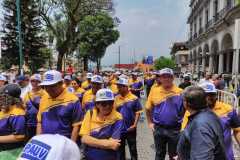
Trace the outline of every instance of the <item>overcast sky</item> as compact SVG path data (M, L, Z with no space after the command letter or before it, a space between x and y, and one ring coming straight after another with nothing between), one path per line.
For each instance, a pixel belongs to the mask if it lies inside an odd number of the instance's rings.
M138 60L142 59L143 56L151 55L156 58L162 56L169 56L171 44L177 41L187 41L188 27L186 23L188 15L189 9L189 0L116 0L116 16L120 18L121 22L120 26L118 28L120 32L120 37L118 41L113 45L109 47L105 56L102 61L102 64L109 65L118 63L118 46L121 45L121 63L131 63L134 57L134 49L135 51L135 59Z

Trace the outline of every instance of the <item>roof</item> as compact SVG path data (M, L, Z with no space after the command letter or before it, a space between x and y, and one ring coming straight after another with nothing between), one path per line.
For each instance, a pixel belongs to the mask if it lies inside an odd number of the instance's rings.
M184 51L189 50L187 46L187 43L185 42L177 42L175 43L174 43L172 47L171 52L170 54L173 55L177 52L180 51Z

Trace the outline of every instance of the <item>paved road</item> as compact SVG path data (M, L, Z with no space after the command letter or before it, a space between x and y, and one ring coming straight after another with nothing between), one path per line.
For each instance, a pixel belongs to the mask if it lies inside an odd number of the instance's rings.
M142 121L144 122L139 122L138 126L137 137L137 146L139 158L139 160L154 160L155 156L154 145L153 136L151 130L148 128L146 120ZM240 150L238 146L235 141L234 146L234 152L236 156L236 160L240 160ZM130 155L128 151L128 147L126 147L127 157L130 160ZM144 101L143 99L142 104L144 104L145 99ZM168 158L165 159L168 160Z
M140 122L138 126L137 137L137 138L138 156L139 160L154 160L154 153L153 136L150 130L148 129L146 121L142 122ZM126 149L127 153L127 156L130 160L130 156L128 152L128 146Z

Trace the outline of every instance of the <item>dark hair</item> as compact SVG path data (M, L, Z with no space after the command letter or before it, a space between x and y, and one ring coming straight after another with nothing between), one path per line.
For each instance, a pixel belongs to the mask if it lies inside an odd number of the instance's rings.
M81 88L81 83L82 83L78 78L74 78L73 81L77 81L76 82Z
M194 110L198 110L197 111L202 109L207 108L206 96L205 92L201 87L195 86L190 86L186 88L183 93L183 97L184 99L187 103L188 107Z

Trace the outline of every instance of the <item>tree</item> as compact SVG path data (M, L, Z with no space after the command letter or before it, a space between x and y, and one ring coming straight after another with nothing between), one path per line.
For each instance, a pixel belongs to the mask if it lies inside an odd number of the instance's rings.
M175 63L171 58L167 58L167 57L162 56L156 60L154 64L155 69L159 70L167 67L168 68L174 69L175 67Z
M38 4L36 0L28 1L30 0L22 0L20 4L21 12L21 26L22 30L23 48L24 59L25 65L30 67L30 69L34 72L43 65L45 64L45 59L44 61L45 55L41 51L41 49L46 47L44 43L45 41L41 33L42 27L40 21L39 13L37 8ZM4 12L3 31L4 35L3 40L5 46L3 49L2 58L2 62L4 62L4 68L6 69L10 67L11 65L15 65L19 64L19 60L18 37L17 24L16 2L13 0L4 0L3 5Z
M105 54L107 47L112 44L116 42L119 37L119 33L115 28L116 26L113 19L108 13L104 12L100 12L95 15L90 15L85 17L83 21L81 21L80 26L80 38L81 42L80 45L82 50L83 51L79 53L84 53L83 57L87 57L94 62L96 62L98 71L99 71L100 67L101 59Z
M76 50L79 45L80 41L80 37L79 24L83 18L87 15L93 15L99 11L104 10L113 11L113 4L111 0L39 0L40 10L41 16L45 26L50 30L56 39L57 43L56 45L56 49L58 52L58 56L57 69L60 70L62 69L62 62L65 55L70 53Z

